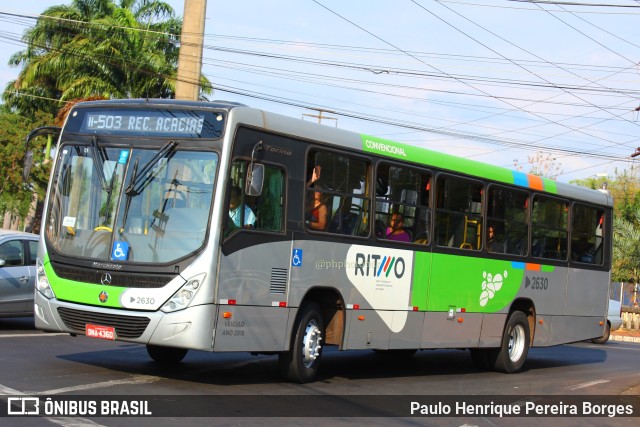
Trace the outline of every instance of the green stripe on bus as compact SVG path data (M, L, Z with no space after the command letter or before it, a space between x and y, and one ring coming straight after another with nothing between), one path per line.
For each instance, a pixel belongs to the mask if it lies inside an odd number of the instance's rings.
M55 295L58 300L67 301L84 304L115 308L123 308L120 303L121 295L127 288L122 287L106 286L99 284L94 284L75 281L58 277L55 273L46 254L44 262L44 267L47 278ZM99 296L102 291L108 292L108 299L104 302L100 301Z
M467 257L434 253L432 257L431 275L427 305L427 311L448 311L451 306L462 309L467 312L482 313L493 313L498 312L511 304L521 287L525 273L525 269L515 268L510 261L489 259L478 257Z
M552 193L557 193L556 181L546 178L534 176L493 165L442 153L364 134L361 134L362 146L363 151L393 158L404 161L409 161L471 175L503 183L519 185L529 188L536 188L528 181L534 179L542 183L542 190Z

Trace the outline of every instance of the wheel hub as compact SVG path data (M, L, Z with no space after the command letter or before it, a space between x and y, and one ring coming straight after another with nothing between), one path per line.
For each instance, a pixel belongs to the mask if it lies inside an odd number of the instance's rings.
M320 354L322 335L321 331L318 326L316 321L312 319L308 324L305 329L302 352L303 358L303 362L306 367L310 367L315 361Z

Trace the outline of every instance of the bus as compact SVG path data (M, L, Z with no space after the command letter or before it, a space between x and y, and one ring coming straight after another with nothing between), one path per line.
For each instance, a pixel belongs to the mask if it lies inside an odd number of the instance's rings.
M306 383L316 379L324 347L335 346L340 350L365 349L408 357L421 349L469 349L471 361L480 369L510 373L522 370L530 347L544 347L601 337L605 326L612 248L612 199L608 194L368 135L333 128L232 103L165 100L110 100L77 103L70 111L59 135L43 216L37 266L35 321L37 329L146 345L149 356L159 363L179 363L190 350L278 355L280 371L287 380Z

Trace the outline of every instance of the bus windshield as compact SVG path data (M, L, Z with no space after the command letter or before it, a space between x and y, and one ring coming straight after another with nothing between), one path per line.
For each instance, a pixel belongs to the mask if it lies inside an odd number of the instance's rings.
M46 223L46 237L53 249L61 255L107 261L150 263L168 263L186 256L204 245L212 200L218 157L215 152L195 151L181 151L178 143L170 142L159 148L127 148L103 146L94 136L90 144L66 143L59 148L57 167L54 173Z

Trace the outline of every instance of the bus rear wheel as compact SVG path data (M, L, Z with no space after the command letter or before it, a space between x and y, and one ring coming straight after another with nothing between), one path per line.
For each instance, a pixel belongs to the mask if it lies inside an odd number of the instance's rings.
M159 346L155 345L147 344L146 348L149 355L153 360L161 364L169 365L178 363L187 355L188 349L169 347Z
M605 326L604 335L601 337L590 340L594 343L598 344L602 344L606 343L609 339L611 330L610 329L610 324L607 322Z
M289 381L301 383L306 383L314 380L319 369L325 332L323 319L320 307L314 303L307 303L301 307L300 311L292 339L290 350L279 354L279 363L282 376Z
M494 367L496 371L507 373L514 373L522 369L527 356L530 344L530 331L529 322L527 317L522 311L514 311L510 316L505 327L500 348L496 350Z

